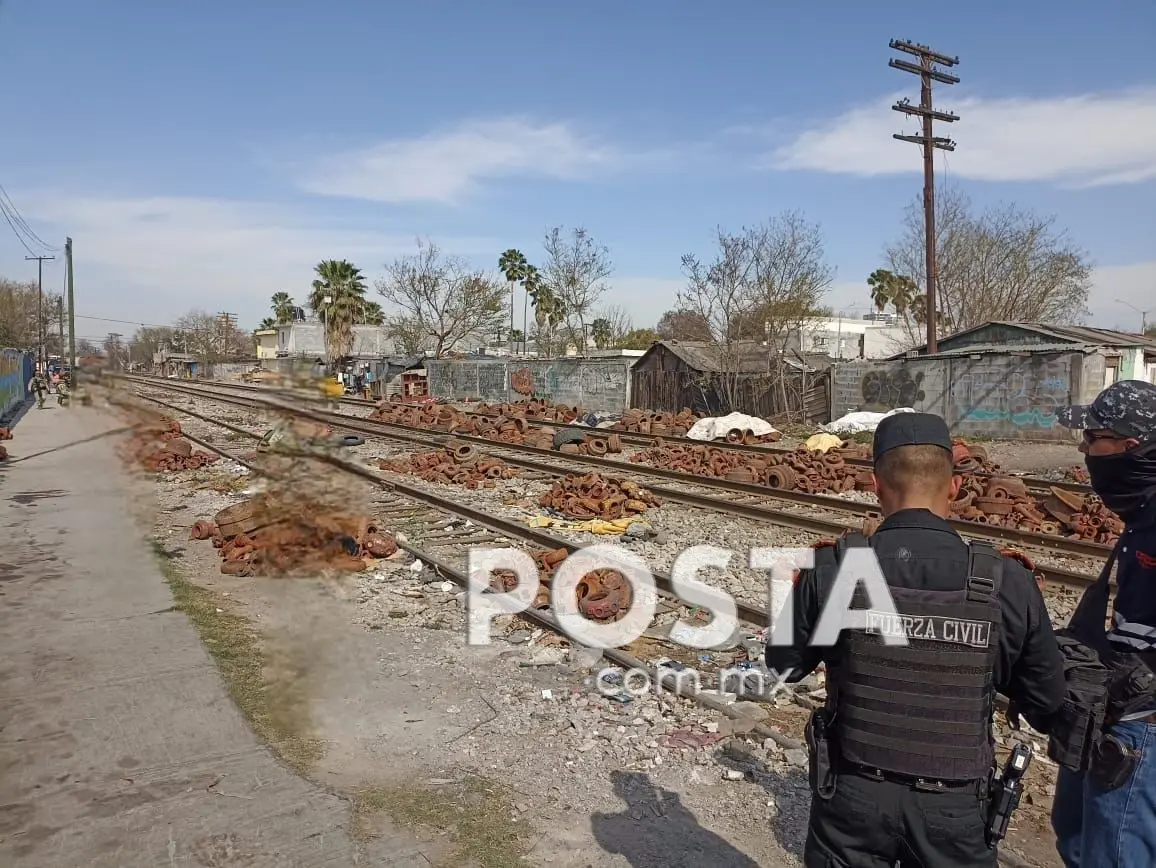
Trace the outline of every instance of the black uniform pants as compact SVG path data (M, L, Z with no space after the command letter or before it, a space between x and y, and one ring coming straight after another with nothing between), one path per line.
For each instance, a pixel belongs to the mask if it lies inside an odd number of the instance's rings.
M813 796L804 859L805 868L937 868L984 868L997 865L996 850L988 847L985 836L987 799L981 799L976 785L936 792L924 792L902 783L875 779L856 774L839 774L835 796L826 802Z

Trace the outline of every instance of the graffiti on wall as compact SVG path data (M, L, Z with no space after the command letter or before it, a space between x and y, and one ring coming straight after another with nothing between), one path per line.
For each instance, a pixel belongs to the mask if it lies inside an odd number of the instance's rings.
M950 379L949 402L952 416L960 422L993 423L1006 423L1021 429L1050 429L1055 425L1057 408L1071 404L1070 374L1072 361L1067 357L1038 357L994 359L954 370Z
M918 372L913 375L904 364L891 369L870 371L863 376L860 383L860 390L863 410L879 412L902 407L917 408L926 398L922 385L924 377L923 372Z

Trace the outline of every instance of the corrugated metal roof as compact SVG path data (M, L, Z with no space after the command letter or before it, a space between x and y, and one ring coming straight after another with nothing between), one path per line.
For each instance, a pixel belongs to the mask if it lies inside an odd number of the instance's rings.
M718 347L713 343L702 341L665 340L654 345L648 353L661 346L667 349L696 371L709 372L717 372L723 370ZM759 342L750 341L734 343L731 348L736 357L736 364L730 366L730 370L739 373L764 373L770 370L772 362L779 355Z
M899 359L911 357L926 358L959 357L988 354L1048 354L1082 352L1087 353L1103 347L1103 344L1067 343L1032 344L977 344L958 349L942 351L932 355L923 355L918 348L888 358Z
M1047 344L1005 344L988 343L970 346L965 349L944 351L937 355L951 354L956 355L969 352L1058 351L1054 350L1033 350L1032 347L1047 346L1076 351L1097 347L1124 348L1142 347L1146 350L1156 352L1156 339L1142 335L1092 327L1003 321L988 321L977 326L938 338L940 345L987 328L998 327L1028 331L1054 340ZM927 345L923 344L913 349L919 354ZM904 358L905 353L897 354L891 358Z

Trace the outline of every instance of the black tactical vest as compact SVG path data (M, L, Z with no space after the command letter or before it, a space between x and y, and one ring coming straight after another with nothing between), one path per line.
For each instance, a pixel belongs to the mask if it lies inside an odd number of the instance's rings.
M1003 571L1003 558L990 543L970 542L967 586L956 591L918 590L889 586L899 617L869 613L866 631L845 631L840 641L845 644L840 664L830 672L834 733L841 760L872 770L930 781L969 781L986 777L993 767L994 757L990 723L994 693L993 675L1002 629L1002 614L998 597ZM871 545L863 534L850 534L838 543L836 554L841 564L846 547ZM883 633L907 636L907 646L884 644Z

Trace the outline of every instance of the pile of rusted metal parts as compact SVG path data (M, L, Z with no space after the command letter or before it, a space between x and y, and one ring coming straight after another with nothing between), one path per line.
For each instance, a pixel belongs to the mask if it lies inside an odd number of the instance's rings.
M554 482L550 490L540 497L539 504L543 507L552 509L570 518L581 519L599 518L610 521L640 514L651 508L660 506L660 501L649 491L634 483L592 473L584 475L569 475Z
M624 616L629 610L632 598L630 584L620 573L612 569L599 569L584 575L576 588L577 608L584 616L597 622L611 622ZM551 582L556 568L569 555L566 549L560 548L555 550L534 552L533 557L539 573L539 587L531 608L544 610L551 608ZM502 593L512 591L517 585L517 576L512 570L497 569L492 572L489 587L495 592Z
M1094 495L1086 496L1055 487L1042 497L1036 497L1027 490L1023 480L1013 477L983 477L971 475L965 477L958 496L952 505L952 514L959 518L985 524L1012 527L1017 529L1114 545L1123 529L1123 522Z
M194 450L191 442L183 437L180 424L174 420L162 418L136 425L125 449L131 459L150 472L171 472L197 469L218 462L218 454Z
M261 498L255 498L217 512L212 521L198 521L191 528L190 539L210 540L222 559L220 573L236 576L272 576L319 573L326 571L355 572L366 568L366 559L387 558L398 550L396 539L382 531L373 517L335 512L313 504L298 502L288 505Z
M441 450L418 453L402 459L381 459L379 469L413 475L428 482L461 485L469 489L494 488L500 480L511 479L519 474L519 470L496 458L481 455L473 445L453 439Z
M695 475L726 479L733 482L768 486L776 489L802 491L808 493L835 493L852 490L871 491L873 486L869 470L845 463L848 457L858 457L858 449L832 449L825 453L811 452L804 450L768 452L762 456L701 444L687 445L656 442L652 448L635 453L629 461Z
M0 427L0 441L5 441L14 439L9 427ZM9 457L6 448L0 445L0 461L4 461Z
M633 433L680 437L684 436L700 417L686 407L674 414L636 409L632 408L624 411L619 420L612 426L611 430Z

